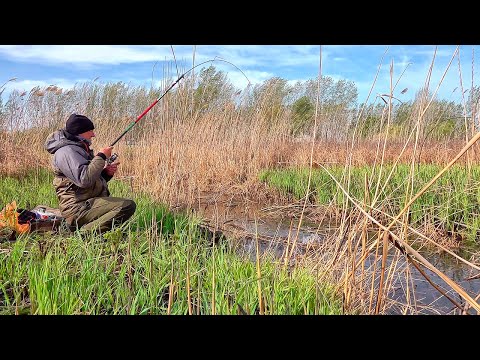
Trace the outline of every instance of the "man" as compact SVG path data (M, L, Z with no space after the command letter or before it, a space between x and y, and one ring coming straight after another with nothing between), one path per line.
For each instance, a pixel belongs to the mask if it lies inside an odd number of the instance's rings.
M107 183L113 176L117 170L119 162L108 165L105 161L111 157L113 147L102 148L96 155L90 148L91 140L95 136L93 122L85 115L72 114L67 120L65 128L56 131L49 135L45 143L45 150L54 155L52 162L55 176L53 183L59 202L59 206L62 216L64 216L71 231L80 228L84 230L96 230L103 233L111 229L115 225L121 224L130 218L136 210L136 204L132 200L110 196Z

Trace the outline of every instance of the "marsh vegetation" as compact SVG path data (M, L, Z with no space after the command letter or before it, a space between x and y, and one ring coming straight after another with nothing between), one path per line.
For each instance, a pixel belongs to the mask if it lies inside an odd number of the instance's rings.
M470 268L473 279L480 269L478 246L479 202L478 87L473 86L463 104L436 99L436 86L425 85L412 101L396 101L399 90L390 85L391 95L359 103L355 83L323 76L290 86L285 79L273 78L243 90L234 89L223 72L211 65L184 79L115 147L121 162L113 193L144 200L123 241L104 243L95 238L85 240L72 236L30 234L1 244L0 305L5 313L120 313L221 314L245 313L284 314L388 313L393 304L404 314L420 314L411 273L422 275L437 296L448 299L457 313L479 310L477 289L465 289L426 259L427 254L441 254ZM175 80L171 68L166 68L162 88L134 87L124 83L84 83L67 90L52 86L21 93L15 91L0 102L0 206L15 199L22 207L57 204L49 185L49 155L42 146L50 132L62 127L70 112L83 113L96 122L94 149L110 143ZM273 240L288 243L280 257L257 250L254 261L242 257L233 244L238 232L230 231L224 215L212 209L228 209L234 205L260 224L265 216L290 224L287 237ZM306 220L322 229L329 227L328 235L316 245L300 243L297 236ZM198 225L224 233L227 240L213 245ZM241 236L258 244L263 235L256 231L242 231ZM403 308L391 291L403 292ZM400 275L406 280L399 291L395 280ZM208 208L211 216L202 218Z

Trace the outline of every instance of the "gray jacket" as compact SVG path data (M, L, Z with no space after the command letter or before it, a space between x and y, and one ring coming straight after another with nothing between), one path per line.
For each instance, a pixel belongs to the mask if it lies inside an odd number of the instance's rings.
M106 157L102 153L95 155L86 142L80 138L67 132L66 130L62 129L54 132L48 136L45 144L45 148L49 153L53 154L52 164L54 169L55 177L53 182L59 202L59 206L63 216L68 218L72 217L87 206L86 201L91 198L98 197L105 197L110 195L107 183L111 178L104 171Z

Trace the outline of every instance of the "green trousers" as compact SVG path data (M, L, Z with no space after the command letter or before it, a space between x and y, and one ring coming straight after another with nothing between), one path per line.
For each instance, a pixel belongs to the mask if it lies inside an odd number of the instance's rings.
M136 209L136 205L134 201L128 199L113 197L98 197L87 200L84 208L77 214L73 218L69 218L67 222L71 231L75 231L76 229L97 231L101 233L111 230L113 226L117 226L129 219L134 213Z

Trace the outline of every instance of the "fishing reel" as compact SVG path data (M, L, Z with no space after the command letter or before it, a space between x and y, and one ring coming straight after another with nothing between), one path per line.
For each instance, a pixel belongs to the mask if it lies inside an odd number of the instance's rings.
M112 153L112 156L106 160L107 164L109 165L113 163L118 157L118 154L114 153L113 155Z

